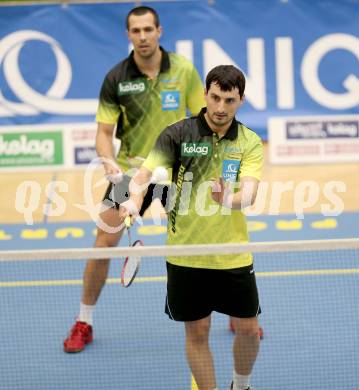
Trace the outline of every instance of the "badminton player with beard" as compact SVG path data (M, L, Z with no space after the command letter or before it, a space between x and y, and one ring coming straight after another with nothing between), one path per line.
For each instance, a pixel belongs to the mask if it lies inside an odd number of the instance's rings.
M150 7L140 6L132 9L126 17L127 35L134 48L129 56L110 70L103 81L96 118L98 125L96 140L96 149L99 157L103 158L103 164L106 176L110 182L103 201L105 208L99 216L106 225L113 227L121 226L118 210L120 204L128 200L128 185L131 178L127 173L139 167L153 146L156 139L163 128L185 117L187 110L196 115L204 105L203 86L198 73L191 62L181 56L163 49L159 44L162 31L157 12ZM94 260L89 259L84 270L82 295L79 314L64 343L64 351L70 353L82 351L93 339L93 312L108 274L110 259ZM98 227L95 248L117 246L122 235L123 229L113 233ZM166 203L167 186L163 186L162 190L151 185L140 212L141 216L150 205L154 197L160 197L162 204ZM121 148L118 155L114 155L113 140L114 133L121 141Z
M206 107L197 115L170 125L159 136L154 147L130 183L130 199L120 207L121 221L130 216L136 217L143 204L147 184L158 167L173 168L172 180L176 188L177 197L169 216L167 241L168 245L189 244L247 243L249 239L246 219L242 209L253 204L256 198L263 161L263 148L261 140L253 131L235 119L235 114L244 102L245 78L240 70L230 64L214 67L207 75L205 93ZM258 317L260 310L252 253L239 253L230 255L184 256L167 256L167 293L165 311L170 319L183 322L185 327L187 360L199 390L216 390L216 380L212 355L209 343L211 313L215 311L230 316L235 330L233 345L234 368L230 388L234 390L251 390L250 377L259 349L259 330ZM185 178L191 179L191 192L186 194L187 210L180 210L182 187Z

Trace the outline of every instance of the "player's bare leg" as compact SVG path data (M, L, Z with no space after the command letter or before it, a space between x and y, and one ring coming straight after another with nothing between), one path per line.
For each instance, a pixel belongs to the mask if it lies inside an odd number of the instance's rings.
M245 377L248 376L248 381L258 354L260 342L259 335L259 326L257 317L249 318L239 318L231 317L235 328L235 336L233 346L234 369L237 376Z
M79 315L68 336L64 342L64 351L70 353L81 352L87 344L91 343L93 339L92 320L92 314L96 303L107 278L110 261L109 259L104 259L100 260L88 260L85 269L83 277L83 289ZM99 248L104 247L112 247L117 246L123 230L112 233L106 231L98 227L97 234L95 243L95 247ZM100 215L103 222L112 227L117 227L121 224L118 210L111 208L103 211Z
M82 303L89 305L95 305L107 278L110 261L109 259L95 260L89 259L84 270L83 280ZM122 234L123 230L115 233L110 233L105 231L98 227L95 244L95 248L100 248L113 247L117 246ZM112 227L118 227L120 224L120 219L118 210L114 208L110 208L100 214L102 221Z
M199 390L212 390L216 388L216 384L214 368L212 354L209 345L209 334L211 318L210 316L206 317L206 318L196 321L185 322L186 340L186 350L188 362L197 384Z

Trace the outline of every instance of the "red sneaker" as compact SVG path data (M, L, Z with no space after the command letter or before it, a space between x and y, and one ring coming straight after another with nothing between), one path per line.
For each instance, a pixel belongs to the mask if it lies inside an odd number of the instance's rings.
M264 338L264 332L262 327L259 327L259 336L261 340ZM229 330L234 333L235 333L235 332L234 326L231 320L229 320Z
M85 345L90 343L93 341L92 326L84 322L77 321L73 326L68 337L64 342L64 351L68 353L72 353L81 352L85 347Z

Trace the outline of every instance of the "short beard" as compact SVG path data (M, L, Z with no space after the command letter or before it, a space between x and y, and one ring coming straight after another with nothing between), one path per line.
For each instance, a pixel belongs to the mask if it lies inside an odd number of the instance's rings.
M138 51L137 50L137 55L143 59L148 59L152 57L153 57L156 52L157 47L155 48L150 52L149 53L144 55Z
M219 126L221 127L226 125L232 121L232 120L227 119L227 121L223 122L218 122L214 119L215 117L214 112L212 116L213 117L209 116L209 117L211 121L214 125Z

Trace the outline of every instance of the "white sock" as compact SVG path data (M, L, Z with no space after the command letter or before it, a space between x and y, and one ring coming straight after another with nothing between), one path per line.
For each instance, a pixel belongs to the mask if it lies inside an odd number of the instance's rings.
M95 306L96 305L86 305L81 302L80 306L80 310L78 318L78 321L87 323L88 324L92 326L93 324L93 313Z
M233 375L233 390L244 390L248 389L251 375L243 375L237 374L234 370Z

